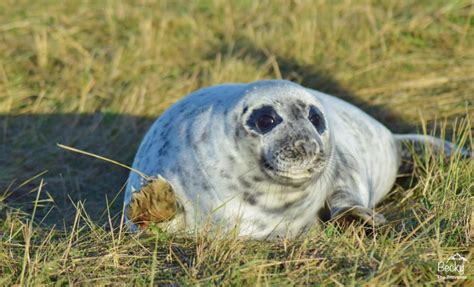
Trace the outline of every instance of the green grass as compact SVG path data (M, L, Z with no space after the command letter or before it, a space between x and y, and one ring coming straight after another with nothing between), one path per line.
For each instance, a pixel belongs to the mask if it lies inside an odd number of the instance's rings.
M285 78L340 97L358 105L396 132L420 131L424 120L429 129L472 146L474 87L474 4L470 1L242 1L78 1L17 1L0 1L0 195L0 285L77 284L143 284L296 285L309 284L356 285L433 284L437 282L437 263L460 251L469 260L465 272L469 281L451 280L455 284L469 284L473 279L473 220L474 162L454 159L447 163L427 156L418 159L414 175L401 180L379 209L391 221L388 225L373 231L356 224L345 228L330 223L299 239L267 242L247 241L228 235L216 240L204 232L187 237L154 229L149 234L127 235L120 224L122 191L128 172L114 165L59 149L57 142L130 164L141 138L154 119L181 97L198 88L224 82L245 82L268 78ZM439 128L435 122L448 124Z

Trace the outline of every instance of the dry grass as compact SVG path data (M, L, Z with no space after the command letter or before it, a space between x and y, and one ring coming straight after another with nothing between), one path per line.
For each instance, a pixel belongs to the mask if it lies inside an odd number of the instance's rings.
M161 112L187 93L201 87L223 82L250 81L265 78L286 78L341 97L360 106L397 132L415 131L423 118L429 127L472 144L474 77L474 3L470 1L228 1L221 0L195 1L27 1L5 0L0 2L0 240L0 285L23 284L158 284L162 283L247 285L262 284L362 284L387 285L437 282L437 262L459 251L471 261L464 272L472 281L473 241L469 237L469 222L473 207L474 163L456 160L446 163L428 158L421 158L414 176L400 182L381 208L391 223L375 232L355 225L342 230L331 223L295 241L255 242L242 240L229 235L216 241L200 232L190 239L155 229L150 235L126 235L120 224L121 194L127 171L103 162L58 149L56 143L69 145L129 164L146 129ZM435 119L448 122L447 129L434 127ZM456 132L453 125L460 116L465 124Z

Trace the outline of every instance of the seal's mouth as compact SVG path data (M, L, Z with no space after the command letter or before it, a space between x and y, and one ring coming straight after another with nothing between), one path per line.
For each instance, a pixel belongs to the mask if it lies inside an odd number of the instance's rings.
M272 179L282 184L289 185L300 185L308 181L314 177L315 168L311 166L306 168L291 168L284 170L279 168L272 164L262 155L261 162L261 168L264 173Z

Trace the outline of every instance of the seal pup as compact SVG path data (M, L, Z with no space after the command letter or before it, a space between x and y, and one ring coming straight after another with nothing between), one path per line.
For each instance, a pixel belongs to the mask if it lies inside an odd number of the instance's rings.
M146 226L139 218L157 222L166 221L174 229L193 229L209 222L220 226L227 230L237 227L240 235L261 238L280 236L294 237L318 223L318 214L327 204L331 218L346 214L360 218L372 225L384 224L384 216L374 212L374 207L392 188L403 158L407 156L403 143L413 141L453 150L455 146L434 138L392 134L387 128L358 108L335 97L283 80L270 80L244 84L225 84L202 89L192 93L168 109L152 126L141 143L132 167L150 176L159 176L158 181L164 183L166 196L161 190L146 189L149 183L133 172L129 176L125 197L129 225L136 229L135 223ZM169 186L176 196L177 204L164 204L171 209L154 214L166 214L168 218L151 216L149 210L156 198L169 198ZM142 192L151 194L139 197ZM140 212L149 214L140 217Z

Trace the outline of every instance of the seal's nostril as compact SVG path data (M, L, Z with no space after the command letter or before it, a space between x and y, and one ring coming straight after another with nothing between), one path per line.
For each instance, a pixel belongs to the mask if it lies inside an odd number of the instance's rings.
M302 140L297 140L299 141L295 141L294 146L295 150L301 154L306 154L307 152L307 148L305 142Z
M308 141L300 140L298 140L294 142L294 149L299 153L305 155L316 154L318 151L318 146L316 142L312 140Z

